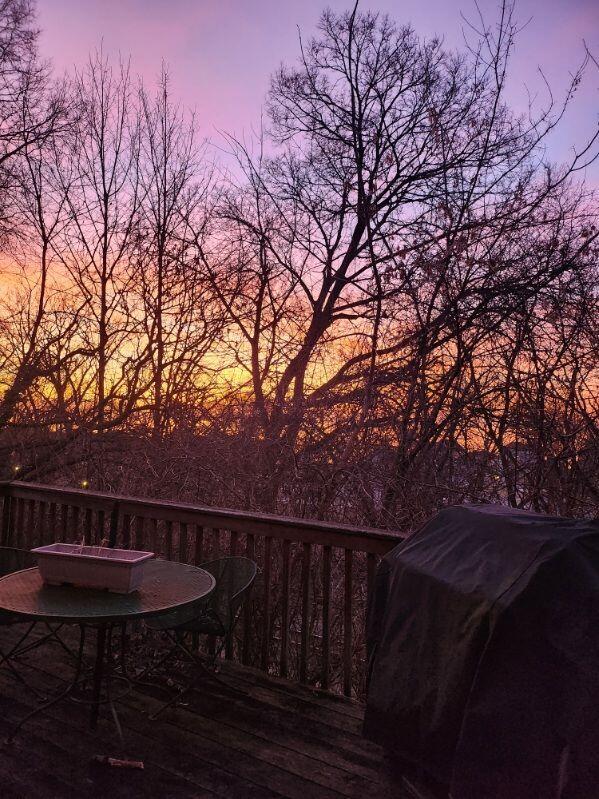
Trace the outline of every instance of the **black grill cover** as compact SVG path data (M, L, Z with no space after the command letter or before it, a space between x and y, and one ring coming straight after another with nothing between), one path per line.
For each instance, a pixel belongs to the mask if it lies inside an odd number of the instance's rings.
M419 766L432 777L449 786L453 799L597 799L599 795L599 522L567 519L490 505L448 507L429 521L423 528L384 557L378 570L369 611L367 636L371 668L364 735Z

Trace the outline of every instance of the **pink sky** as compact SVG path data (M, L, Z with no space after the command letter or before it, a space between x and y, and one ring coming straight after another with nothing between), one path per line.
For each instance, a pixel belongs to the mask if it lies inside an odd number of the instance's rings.
M173 91L185 105L195 108L203 135L217 141L219 129L240 134L258 124L270 73L283 61L292 62L298 55L298 25L306 38L314 31L320 12L327 5L337 11L346 10L352 2L346 0L261 0L38 0L38 20L42 29L41 54L51 58L59 71L84 63L90 51L101 44L108 54L130 56L133 71L142 75L147 83L153 83L164 59L171 73ZM562 89L568 74L578 66L583 54L583 38L599 60L599 2L595 0L519 0L516 17L523 22L533 17L521 35L514 60L510 95L515 107L524 102L523 84L542 93L543 86L537 70L540 65L555 88ZM443 34L449 46L459 46L463 40L460 11L471 17L475 11L473 0L363 0L361 8L388 12L400 23L410 22L421 35ZM599 124L599 70L592 66L560 133L550 143L553 158L565 158L569 149ZM491 19L498 4L492 0L480 0L479 5ZM593 183L599 183L599 165L595 164L588 174Z

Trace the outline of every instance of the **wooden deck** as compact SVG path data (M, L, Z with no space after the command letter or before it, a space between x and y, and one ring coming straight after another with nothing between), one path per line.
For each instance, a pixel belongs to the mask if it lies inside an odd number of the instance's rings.
M340 797L410 799L423 795L408 778L391 774L381 749L360 737L362 708L355 703L270 677L258 672L226 664L222 675L240 694L210 680L202 681L185 706L168 710L155 722L148 717L166 697L157 687L134 693L118 704L126 741L124 747L119 743L114 725L105 713L96 732L88 730L87 708L70 702L60 704L27 725L14 743L0 746L0 796L4 799L23 799L75 797L105 797L109 799L141 797L180 798L218 797L269 799L336 799ZM69 676L70 666L57 646L47 646L26 657L19 669L25 678L39 689L54 689ZM3 741L13 724L35 705L35 699L4 669L0 669L0 735ZM96 755L143 760L144 771L112 767L93 762Z

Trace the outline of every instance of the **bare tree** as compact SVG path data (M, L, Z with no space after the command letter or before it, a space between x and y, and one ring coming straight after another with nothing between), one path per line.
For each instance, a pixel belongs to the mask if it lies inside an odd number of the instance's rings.
M20 402L35 381L52 370L47 357L57 331L47 324L46 302L49 289L49 241L55 235L55 221L50 222L44 217L45 203L43 196L42 175L48 154L54 147L57 138L69 123L63 88L52 85L48 67L37 59L37 36L31 3L21 0L5 0L0 5L0 235L4 250L4 281L8 284L2 321L3 331L7 334L2 341L2 381L4 390L0 402L0 429L11 421ZM33 229L37 237L38 272L29 261L24 268L22 256L27 249L27 238ZM15 278L15 269L20 279Z
M152 426L154 437L159 440L165 432L171 430L179 408L193 401L193 386L199 391L205 375L202 368L203 359L210 348L218 331L214 306L206 300L199 275L193 265L194 251L206 237L212 182L212 169L207 164L206 147L196 145L193 115L187 120L184 112L170 101L168 74L163 70L156 96L151 98L145 89L140 89L139 100L143 115L140 176L142 195L135 259L134 280L140 292L150 359L152 391Z
M122 64L115 71L101 53L97 53L76 81L76 97L81 109L81 116L69 158L63 161L61 175L63 186L68 187L67 196L70 220L64 228L60 251L63 263L85 304L85 324L79 332L95 356L86 366L86 376L82 389L83 402L93 409L87 424L99 431L116 424L131 412L144 389L141 380L142 368L148 357L147 343L138 335L142 319L128 303L131 275L130 264L142 196L140 180L140 120L132 96L128 66Z
M572 222L583 199L568 195L568 179L591 158L596 134L570 164L558 171L542 163L539 145L559 121L564 108L551 107L528 119L513 116L503 100L509 58L516 31L509 6L504 7L496 32L483 28L478 41L464 56L446 52L438 40L422 43L410 28L399 28L387 17L354 11L339 17L327 11L321 19L320 37L302 45L300 66L276 73L270 95L271 137L281 150L274 157L253 160L239 141L233 146L249 182L222 214L244 233L244 257L238 261L241 284L250 252L254 271L253 328L229 300L229 315L248 345L247 362L262 430L265 470L275 503L278 477L297 464L298 444L323 405L351 406L350 442L366 428L378 392L400 386L401 407L394 427L397 455L381 512L391 516L410 459L453 427L471 382L464 369L475 351L525 300L577 266L577 258L592 242L552 240L549 229L556 219ZM285 309L262 324L261 297L285 296L284 286L291 287ZM269 360L256 367L256 353L270 353L275 328L279 339ZM347 446L341 450L344 462L351 455ZM439 359L446 359L440 382Z

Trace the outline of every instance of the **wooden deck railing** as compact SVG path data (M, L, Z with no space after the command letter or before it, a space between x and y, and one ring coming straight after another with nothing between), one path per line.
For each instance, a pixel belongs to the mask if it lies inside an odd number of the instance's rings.
M197 564L226 554L244 554L259 563L258 579L226 656L265 671L350 696L362 694L365 665L364 629L366 609L378 559L403 539L399 533L315 521L163 501L149 500L19 482L0 483L0 492L3 501L1 537L2 543L29 548L56 540L98 542L107 537L118 546L149 549L169 559Z

